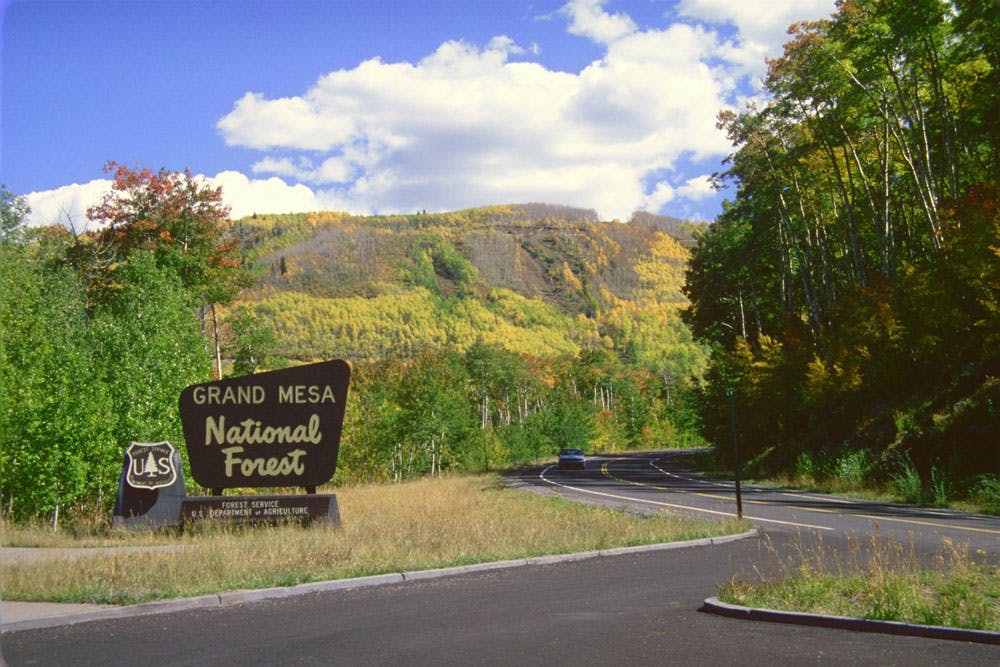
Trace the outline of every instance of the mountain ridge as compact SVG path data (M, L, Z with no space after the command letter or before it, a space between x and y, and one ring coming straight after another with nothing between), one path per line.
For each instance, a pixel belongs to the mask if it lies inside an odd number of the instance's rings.
M629 223L600 221L593 210L557 205L534 203L481 207L450 212L368 216L329 212L250 216L233 223L247 262L258 278L235 305L253 313L273 331L279 355L300 361L336 355L366 359L412 355L414 350L448 345L461 349L482 340L530 355L576 354L585 349L610 349L653 359L671 341L695 346L677 313L687 302L681 290L689 251L667 228L685 240L693 240L695 225L664 216L637 213Z

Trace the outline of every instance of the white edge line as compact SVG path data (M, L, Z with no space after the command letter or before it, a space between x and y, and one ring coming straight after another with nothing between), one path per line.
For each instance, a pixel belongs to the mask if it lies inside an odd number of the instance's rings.
M775 489L766 489L780 495L786 495L791 497L848 504L858 504L864 501L825 495L820 496L799 492L782 491ZM655 464L655 459L649 459L648 461L651 466L664 475L688 481L723 487L729 489L733 488L733 483L723 482L717 482L696 476L684 475L667 471Z
M649 459L648 462L651 466L664 475L688 481L692 481L709 485L718 486L726 488L732 488L733 485L729 483L717 482L699 477L682 475L677 473L668 472L655 464L655 459Z
M546 483L582 493L595 495L617 499L650 504L658 506L699 512L730 517L734 516L729 512L724 512L640 498L619 495L585 489L555 482L545 477L545 472L556 466L550 465L539 474L539 478ZM831 527L784 521L744 515L744 518L754 521L821 530L832 531Z

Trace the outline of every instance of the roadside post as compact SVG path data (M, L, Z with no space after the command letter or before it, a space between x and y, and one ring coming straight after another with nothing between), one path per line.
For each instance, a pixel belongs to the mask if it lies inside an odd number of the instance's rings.
M735 418L734 399L735 389L729 388L726 392L728 398L730 418L732 444L734 453L734 472L737 513L738 518L743 518L742 500L740 474L740 463L737 440Z

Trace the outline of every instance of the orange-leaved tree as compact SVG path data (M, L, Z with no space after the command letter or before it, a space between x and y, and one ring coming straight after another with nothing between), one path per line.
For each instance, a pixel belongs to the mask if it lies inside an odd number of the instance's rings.
M247 276L236 254L238 239L232 235L229 208L222 202L222 191L193 176L189 170L174 172L162 168L156 172L144 167L131 168L109 160L103 170L113 175L112 188L99 203L87 209L87 217L99 226L99 231L77 236L68 253L69 260L78 270L88 291L88 302L91 307L114 300L119 288L115 275L134 252L152 252L158 266L172 269L201 306L206 317L211 316L215 341L217 371L221 378L221 365L215 305L231 302L247 282Z

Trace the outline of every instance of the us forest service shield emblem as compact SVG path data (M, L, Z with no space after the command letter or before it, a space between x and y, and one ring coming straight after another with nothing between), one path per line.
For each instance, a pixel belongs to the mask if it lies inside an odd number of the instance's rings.
M125 451L129 460L126 478L129 485L135 488L154 490L172 485L177 480L177 472L174 467L173 456L175 449L168 441L156 443L150 443L132 442Z

